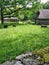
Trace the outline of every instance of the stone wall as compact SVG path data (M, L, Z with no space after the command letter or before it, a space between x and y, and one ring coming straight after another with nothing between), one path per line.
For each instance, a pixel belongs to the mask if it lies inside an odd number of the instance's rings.
M1 65L49 65L49 63L45 63L41 62L42 61L38 59L40 59L40 56L34 55L34 54L30 52L28 53L22 54L16 57L16 59L11 61L7 61L2 64L0 64Z

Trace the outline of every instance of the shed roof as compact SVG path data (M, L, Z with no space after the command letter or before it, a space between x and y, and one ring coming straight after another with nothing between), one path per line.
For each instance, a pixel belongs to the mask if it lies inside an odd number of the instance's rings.
M40 13L38 17L40 19L49 19L49 9L43 9L39 11L41 12Z

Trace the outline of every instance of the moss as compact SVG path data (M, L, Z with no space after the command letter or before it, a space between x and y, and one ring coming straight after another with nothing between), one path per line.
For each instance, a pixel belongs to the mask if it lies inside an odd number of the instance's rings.
M40 55L40 58L38 59L41 63L48 62L49 62L49 47L46 47L46 48L38 50L39 51L34 51L34 54L38 55L38 58Z
M44 53L45 62L49 62L49 53L45 54Z

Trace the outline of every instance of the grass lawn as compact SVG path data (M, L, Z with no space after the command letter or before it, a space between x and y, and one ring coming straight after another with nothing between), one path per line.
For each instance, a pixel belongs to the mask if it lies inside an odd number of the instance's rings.
M33 53L33 50L36 50L47 47L48 45L49 47L49 27L45 28L40 28L42 27L38 25L34 25L29 24L25 25L19 25L15 27L9 26L8 28L4 29L5 28L1 29L0 30L0 63L2 63L4 61L8 60L15 59L16 56L20 54L25 52L32 51Z

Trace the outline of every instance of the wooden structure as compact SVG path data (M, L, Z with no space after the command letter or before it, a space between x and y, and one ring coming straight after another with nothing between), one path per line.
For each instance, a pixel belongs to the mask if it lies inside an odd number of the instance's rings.
M48 25L49 25L49 9L44 9L40 10L36 18L35 23L38 24L43 25L41 24Z

